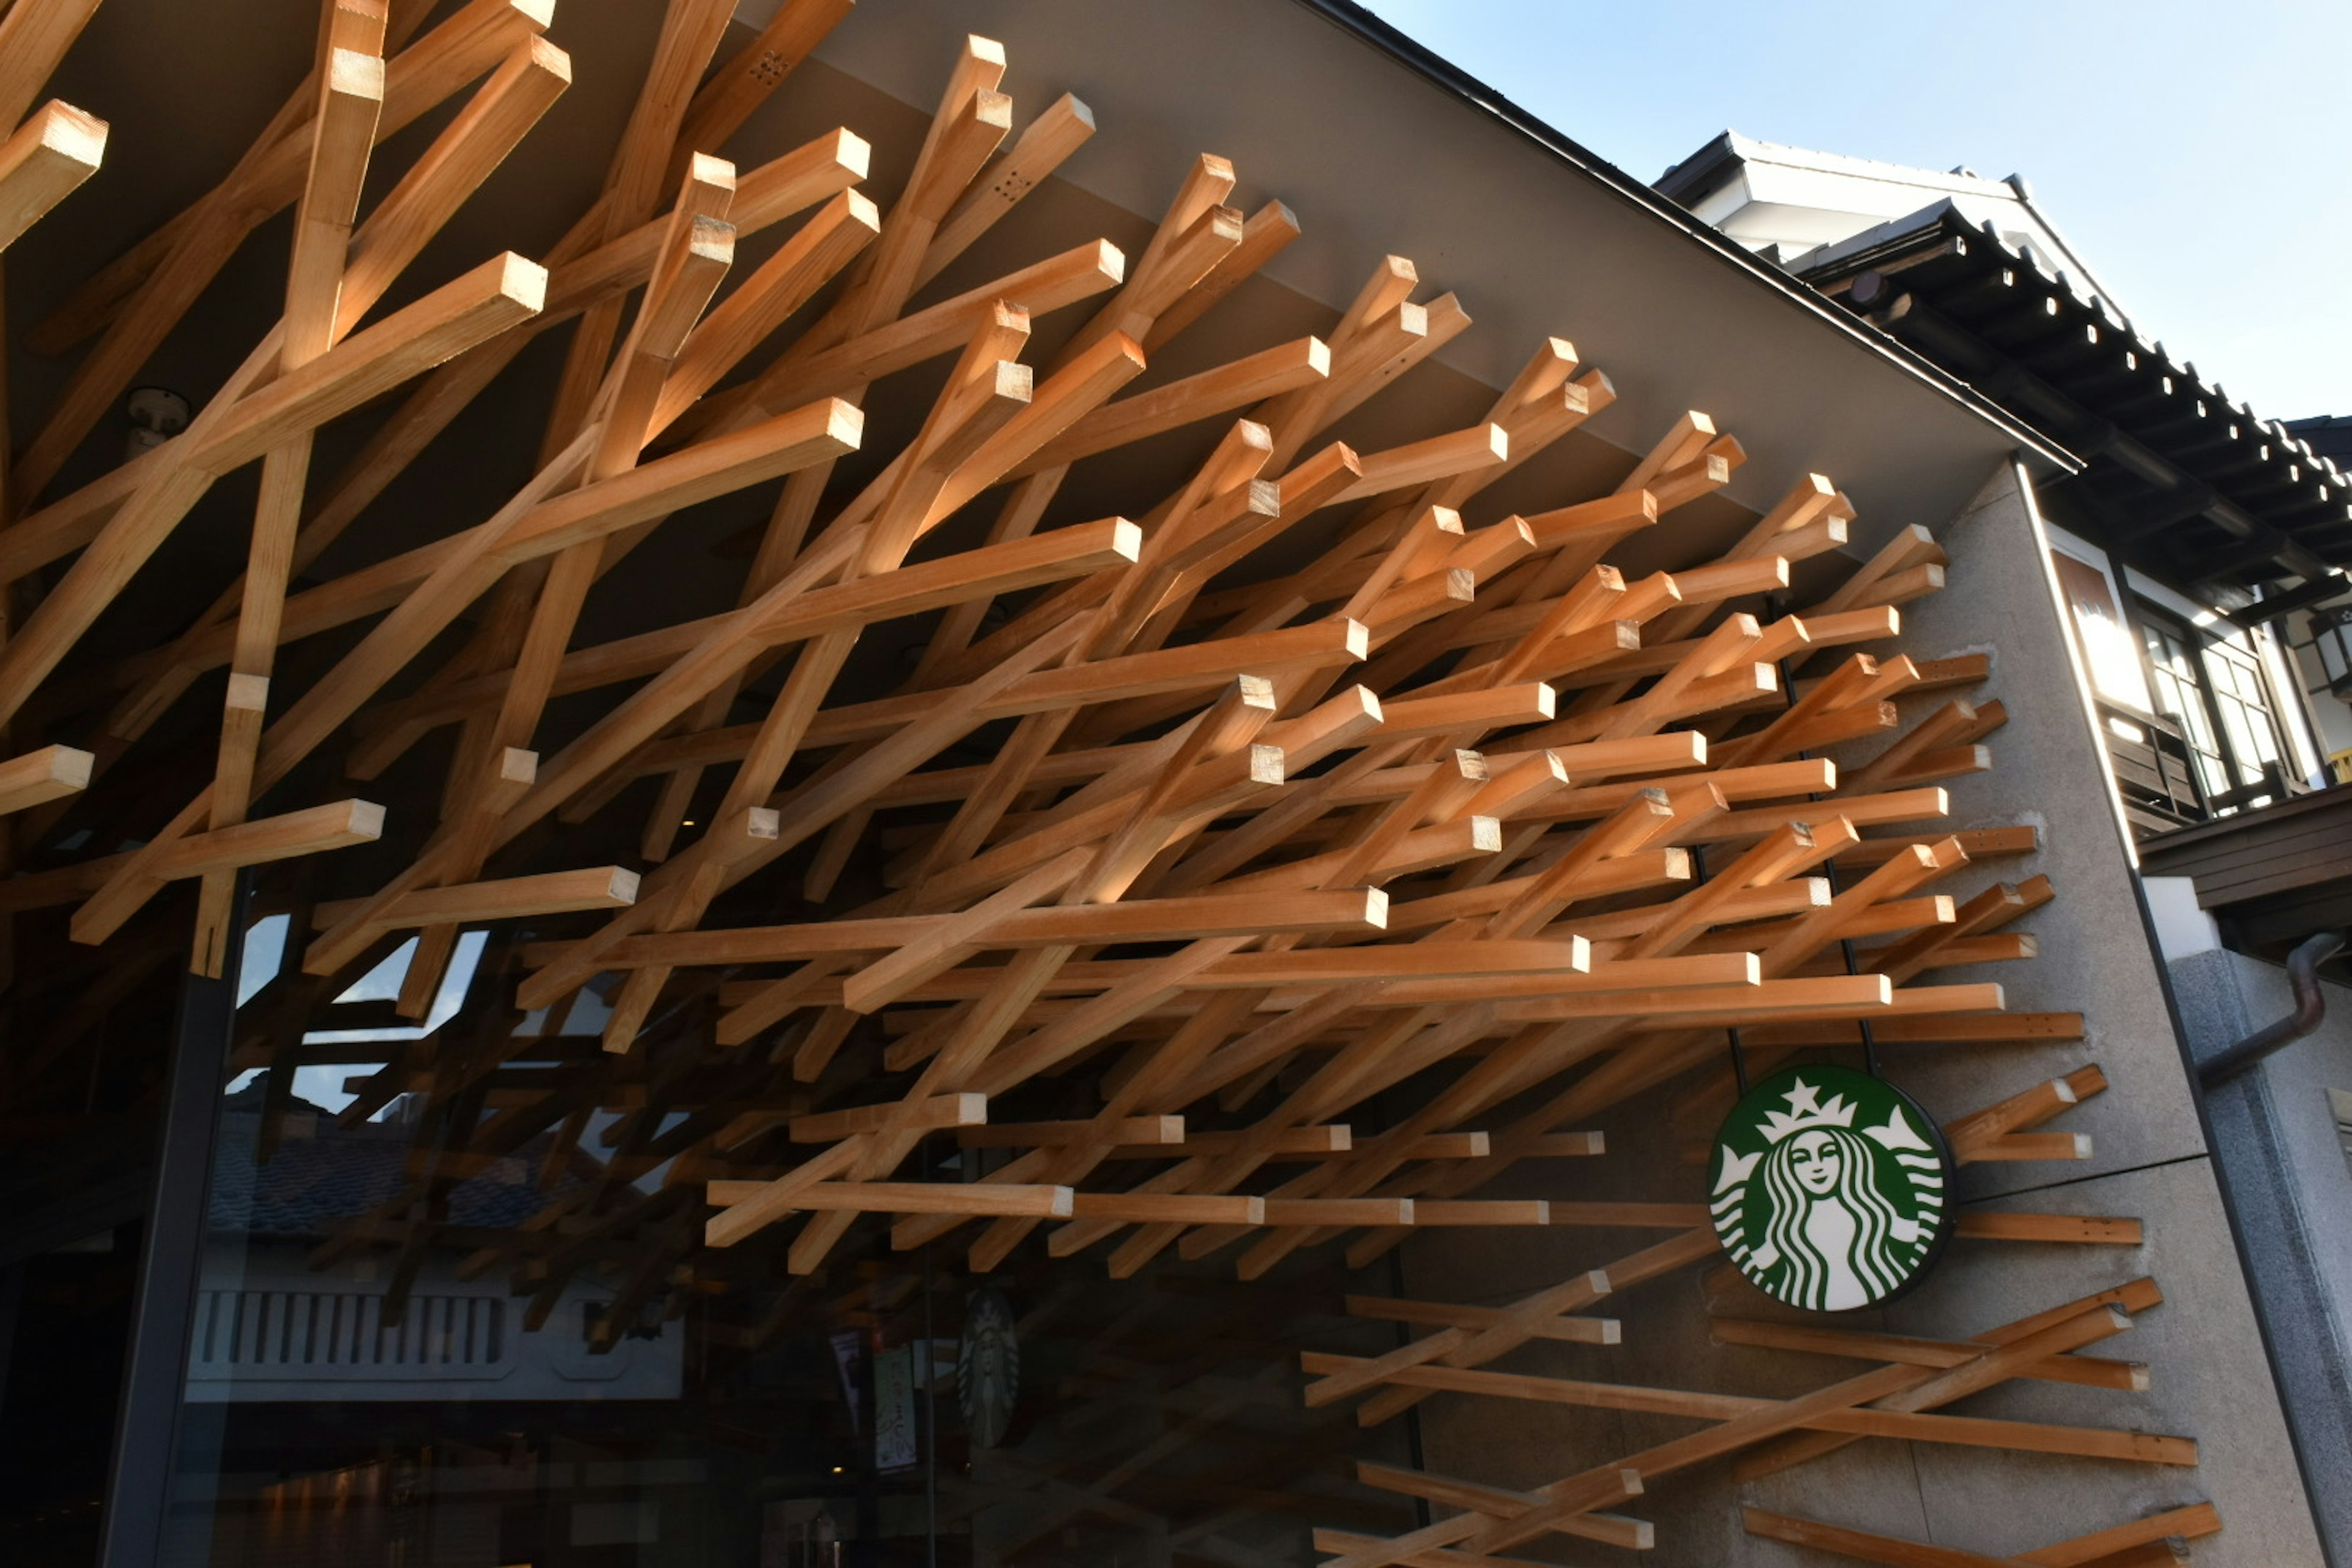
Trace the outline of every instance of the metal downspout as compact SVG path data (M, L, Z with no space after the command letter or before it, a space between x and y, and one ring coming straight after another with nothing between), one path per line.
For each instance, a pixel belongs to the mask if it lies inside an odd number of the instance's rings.
M2290 953L2286 965L2296 1005L2289 1015L2232 1044L2199 1066L2200 1081L2209 1089L2242 1075L2274 1052L2313 1033L2324 1020L2326 1004L2316 973L2318 966L2345 947L2347 932L2327 931L2307 938Z

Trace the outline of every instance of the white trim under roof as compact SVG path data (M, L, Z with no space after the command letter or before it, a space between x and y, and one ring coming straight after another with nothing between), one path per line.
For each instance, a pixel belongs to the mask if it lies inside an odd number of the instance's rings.
M1718 169L1710 186L1685 197L1693 213L1750 248L1767 251L1786 266L1809 265L1825 253L1851 247L1860 236L1906 231L1948 206L1974 227L1989 221L2002 237L2051 271L2074 274L2121 316L2122 308L2099 284L2088 266L2032 203L2030 185L2019 175L1995 180L1967 171L1939 172L1760 141L1727 130L1711 147L1675 167L1683 168L1721 148Z

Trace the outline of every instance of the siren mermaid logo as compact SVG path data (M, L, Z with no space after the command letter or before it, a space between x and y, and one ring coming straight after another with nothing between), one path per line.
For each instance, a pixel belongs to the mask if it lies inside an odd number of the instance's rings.
M1710 1211L1718 1237L1745 1278L1779 1300L1812 1310L1843 1311L1887 1300L1915 1282L1934 1261L1949 1232L1944 1200L1950 1163L1937 1125L1907 1096L1874 1077L1837 1067L1789 1069L1766 1079L1741 1100L1721 1129L1709 1173Z

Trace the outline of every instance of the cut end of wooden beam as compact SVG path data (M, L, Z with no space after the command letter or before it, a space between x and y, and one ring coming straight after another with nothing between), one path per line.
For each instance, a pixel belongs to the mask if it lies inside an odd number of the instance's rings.
M495 291L533 314L541 312L544 307L549 278L548 268L539 263L509 251L493 259L499 269Z
M532 68L551 78L566 89L572 83L573 75L570 53L541 36L531 38L528 47Z
M0 248L4 248L58 203L89 179L101 161L106 135L105 123L54 100L0 144Z
M685 180L694 184L730 192L737 188L737 168L733 162L709 153L696 152L690 154Z
M862 407L839 398L829 398L825 401L823 437L837 444L843 453L858 450L863 438L864 420Z
M721 864L730 864L759 853L781 837L781 813L773 807L750 807L728 821L714 827L708 836L709 853Z
M1272 681L1261 676L1243 674L1236 677L1231 691L1232 698L1242 706L1272 713L1278 705L1276 690Z
M380 56L336 47L329 51L328 90L337 95L380 102L383 95L384 80L384 62Z
M722 219L697 215L689 225L687 245L688 254L698 259L716 263L722 267L732 264L737 233L735 226Z
M50 781L68 790L79 790L87 787L92 776L95 758L90 752L65 745L54 745L46 749L50 760L47 772ZM1383 893L1381 908L1385 910L1385 897Z
M259 713L266 711L270 683L268 678L252 674L232 674L228 679L224 703L226 711Z
M861 181L867 177L870 171L872 149L866 139L845 128L838 128L832 133L834 138L830 160L835 166Z
M0 814L25 809L86 789L92 776L95 758L91 752L69 746L53 745L0 763Z
M1124 280L1126 266L1125 252L1107 240L1097 240L1094 246L1094 269L1107 284L1117 285ZM1139 358L1140 353L1139 346L1136 352Z
M990 398L1018 404L1027 404L1034 399L1034 375L1033 367L1013 361L997 361L988 371L991 383ZM1026 322L1026 312L1021 312L1024 331Z
M1364 923L1377 929L1386 929L1390 912L1390 897L1384 889L1368 886L1361 890L1365 896Z
M109 134L109 122L65 102L52 100L37 110L27 122L41 148L54 155L94 171L100 165Z
M382 804L354 799L345 803L348 808L348 831L355 840L375 840L381 837L387 810Z
M634 905L640 890L641 879L639 873L618 866L610 868L606 895L614 907L628 907Z

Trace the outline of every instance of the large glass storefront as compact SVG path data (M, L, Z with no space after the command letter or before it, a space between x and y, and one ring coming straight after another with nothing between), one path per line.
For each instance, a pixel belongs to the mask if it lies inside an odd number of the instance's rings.
M180 1051L215 1058L202 1134L209 1165L163 1176L205 1183L202 1233L153 1238L196 1265L183 1320L151 1299L137 1330L143 1346L187 1335L171 1390L172 1432L114 1432L144 1237L133 1213L73 1236L27 1236L0 1279L9 1343L0 1554L28 1568L96 1561L110 1465L125 1485L161 1487L160 1561L178 1568L843 1568L854 1564L1306 1562L1308 1519L1365 1530L1411 1527L1411 1507L1353 1484L1356 1458L1410 1458L1409 1426L1360 1434L1346 1410L1307 1410L1297 1394L1301 1350L1379 1353L1402 1328L1345 1315L1349 1291L1394 1294L1390 1260L1349 1274L1336 1258L1297 1262L1276 1281L1236 1281L1228 1260L1166 1258L1130 1279L1033 1241L984 1274L969 1267L975 1225L895 1248L886 1215L861 1221L817 1273L792 1274L781 1233L677 1264L677 1238L709 1217L701 1181L669 1152L701 1130L661 1108L667 1079L742 1070L681 1031L608 1058L594 990L553 1013L517 1011L511 984L533 931L466 931L422 1020L394 1012L412 943L336 991L299 973L289 886L265 877L254 889L230 1038L189 1025L173 952L110 1008L92 1008L87 982L37 993L93 1017L58 1084L115 1110L110 1160L72 1166L22 1144L10 1163L12 1213L56 1216L59 1194L109 1181L143 1208L176 1027ZM941 1131L919 1155L932 1181L1001 1164L1007 1152L962 1144ZM879 1041L852 1043L832 1081L862 1077Z

